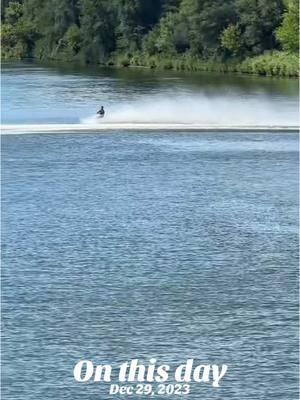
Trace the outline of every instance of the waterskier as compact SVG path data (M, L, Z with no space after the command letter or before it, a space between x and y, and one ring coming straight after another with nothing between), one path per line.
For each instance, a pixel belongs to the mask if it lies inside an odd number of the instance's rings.
M97 113L101 119L102 118L103 118L105 114L105 111L103 106L101 106L100 111L99 109Z

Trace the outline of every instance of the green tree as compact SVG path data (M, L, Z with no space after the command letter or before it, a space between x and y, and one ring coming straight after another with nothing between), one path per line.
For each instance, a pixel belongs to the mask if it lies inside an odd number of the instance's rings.
M111 5L110 0L81 0L81 6L80 29L82 40L82 56L84 61L88 63L97 63L105 62L111 52L115 50L115 27L116 19L115 10Z
M14 58L22 58L30 56L36 39L37 39L37 33L34 24L23 17L24 13L24 6L22 3L13 1L9 3L5 10L5 15L4 22L1 27L1 42L2 46L1 48L2 56L5 58L13 57Z
M236 0L236 8L238 15L238 23L241 30L241 36L243 48L243 54L248 55L254 54L254 55L263 53L266 50L276 48L276 39L273 31L278 27L281 21L283 8L282 1L280 0Z
M116 32L117 48L123 51L133 52L141 48L142 40L143 36L156 24L161 14L161 0L143 1L145 0L115 0L114 7L117 13L117 21Z
M159 24L154 27L154 28L145 39L144 45L144 49L151 55L156 54L161 54L170 55L183 52L189 47L188 36L188 27L185 23L180 14L176 13L168 13L163 17L161 18Z
M67 47L75 54L80 50L81 38L80 30L78 26L75 24L71 24L66 32L63 39L66 44Z
M237 55L239 52L241 48L241 32L239 27L237 24L235 25L232 24L230 25L224 29L221 35L221 43L224 48L230 51L233 55Z
M276 37L282 46L283 50L290 52L299 52L299 5L298 1L291 0L287 2L287 8L283 15L283 20L281 25L276 31Z
M5 18L5 22L12 25L16 24L23 14L23 4L20 3L15 1L11 1L13 2L9 2L8 5L5 10L4 14Z
M223 31L228 25L236 22L236 13L233 0L229 0L225 2L221 0L214 0L210 1L206 0L184 0L181 4L181 13L187 18L190 29L189 38L191 52L196 55L201 56L204 58L215 58L219 56L224 52L220 42L220 36Z

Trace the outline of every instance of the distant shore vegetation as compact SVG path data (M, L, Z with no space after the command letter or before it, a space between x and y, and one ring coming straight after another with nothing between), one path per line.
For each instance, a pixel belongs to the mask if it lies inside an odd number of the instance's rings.
M192 71L204 71L237 72L273 76L294 77L299 75L299 4L297 0L134 0L31 0L15 1L3 0L1 6L2 27L1 27L2 59L19 59L32 58L42 60L74 61L86 64L116 65L126 67L131 66Z

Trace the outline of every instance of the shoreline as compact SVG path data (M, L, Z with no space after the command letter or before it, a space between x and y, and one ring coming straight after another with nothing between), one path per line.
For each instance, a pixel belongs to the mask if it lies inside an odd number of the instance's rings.
M250 77L257 77L281 79L286 79L299 80L299 70L290 73L288 72L280 73L280 63L276 63L276 58L271 54L265 54L237 61L225 62L215 62L199 58L195 58L191 60L187 58L169 58L151 57L147 59L147 62L143 62L141 57L133 61L134 57L129 56L125 54L120 54L111 58L105 63L84 63L76 58L72 59L52 58L46 58L42 59L34 57L12 58L8 58L2 57L1 64L12 62L27 62L45 65L67 65L77 67L88 68L131 69L137 69L144 70L177 72L188 73L192 74L201 72L206 73L221 74L225 75L230 74L237 76ZM292 56L290 53L286 56Z
M221 61L209 59L204 59L198 56L193 56L187 54L161 57L160 55L154 55L150 56L146 54L139 53L133 54L115 54L108 61L107 65L122 67L137 67L161 70L168 70L178 72L196 72L229 73L245 75L249 75L280 78L299 78L299 64L297 55L289 52L274 50L275 51L265 52L260 55L242 58L235 58L225 61Z

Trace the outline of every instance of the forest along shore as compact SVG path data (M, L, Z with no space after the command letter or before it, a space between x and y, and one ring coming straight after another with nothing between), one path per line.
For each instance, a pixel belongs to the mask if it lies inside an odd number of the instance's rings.
M254 0L229 0L225 2L217 0L155 0L151 1L137 0L133 1L127 0L57 0L42 3L38 0L28 0L16 1L2 0L2 58L7 59L17 59L32 58L42 60L73 61L87 64L115 65L124 67L133 66L192 71L204 70L208 71L235 72L275 76L295 77L299 75L298 53L299 49L299 5L297 0L271 0L267 2Z

